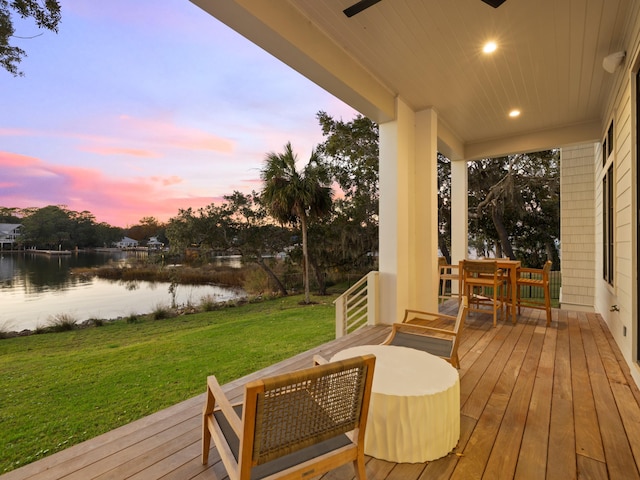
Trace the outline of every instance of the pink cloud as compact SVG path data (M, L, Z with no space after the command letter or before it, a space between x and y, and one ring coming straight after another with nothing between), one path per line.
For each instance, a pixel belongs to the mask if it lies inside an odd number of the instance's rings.
M253 179L248 179L242 182L243 188L236 190L245 191L259 191L263 188L263 183L261 179L259 178L251 178Z
M52 165L36 158L0 151L0 166L4 176L0 196L0 206L24 208L31 207L41 208L47 205L66 205L69 209L77 211L91 211L99 222L105 222L115 226L123 226L135 224L143 217L152 216L163 222L177 215L180 208L201 208L213 202L213 196L188 196L171 188L184 181L179 176L113 177L94 168Z
M17 154L10 152L0 152L0 167L22 167L33 166L39 164L40 162L39 160L25 155Z
M79 150L105 156L116 155L122 155L146 158L158 158L162 155L148 150L130 148L108 147L95 145L97 146L82 146L78 147Z
M128 115L121 115L117 117L89 121L85 122L97 127L102 132L111 132L96 134L75 130L49 130L15 129L5 128L0 130L0 136L18 136L81 139L84 143L76 147L77 150L96 154L103 156L116 155L123 155L141 158L160 158L165 156L161 150L176 149L191 151L211 151L226 154L232 153L235 149L235 142L231 140L200 129L178 125L170 119L154 118L139 118Z
M163 145L181 149L192 150L203 150L214 151L224 153L231 153L234 149L234 144L232 141L199 129L193 128L182 127L172 122L159 119L149 119L137 118L126 115L121 115L119 119L126 132L135 132L135 137L140 138L158 145Z
M144 217L152 216L162 222L168 221L169 219L178 215L180 209L192 208L195 210L217 202L216 197L175 197L169 198L155 197L148 199L141 198L140 194L134 195L127 195L128 200L137 202L137 208L126 209L119 205L108 205L101 209L98 217L110 224L124 227L136 224Z
M165 177L158 177L156 176L150 177L152 181L158 182L165 186L168 186L182 183L183 181L182 177L177 176L173 175L175 176Z

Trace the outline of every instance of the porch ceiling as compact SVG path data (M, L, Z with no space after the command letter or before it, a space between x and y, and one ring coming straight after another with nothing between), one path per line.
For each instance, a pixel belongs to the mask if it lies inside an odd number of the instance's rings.
M356 0L289 0L285 1L243 0L191 0L214 16L366 115L381 123L394 118L394 97L399 96L415 111L433 106L438 113L441 131L449 146L467 159L529 146L545 148L571 142L600 139L608 95L617 77L602 70L602 60L608 54L625 49L624 43L636 20L638 6L630 0L508 0L497 10L478 0L384 0L349 19L341 12ZM493 55L485 55L480 50L487 40L495 40L499 47ZM510 119L508 114L514 107L522 111L518 119Z

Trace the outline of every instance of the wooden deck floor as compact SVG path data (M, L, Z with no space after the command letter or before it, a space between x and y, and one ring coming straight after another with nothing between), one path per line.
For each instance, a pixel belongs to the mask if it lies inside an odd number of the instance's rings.
M372 458L367 461L368 480L471 479L640 479L640 393L631 378L619 351L601 318L594 314L554 310L552 326L547 329L539 311L526 310L515 325L501 321L496 329L492 328L488 316L473 313L468 319L461 346L461 437L455 452L441 459L425 464L396 464ZM207 467L200 464L201 408L204 400L202 395L1 476L1 480L27 479L224 479L227 475L214 450ZM369 327L362 331L285 361L224 386L232 396L241 397L243 384L249 379L308 366L315 352L328 357L347 346L379 343L387 335L388 327ZM354 478L352 467L348 465L323 476L323 480Z

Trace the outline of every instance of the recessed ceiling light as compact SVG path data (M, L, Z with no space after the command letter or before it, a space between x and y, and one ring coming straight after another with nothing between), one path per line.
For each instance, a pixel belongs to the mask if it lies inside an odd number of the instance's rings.
M509 115L510 117L514 118L519 116L521 112L520 111L520 110L515 109L511 111L510 110Z
M495 42L491 41L488 41L483 47L483 52L487 54L489 53L493 53L497 48L497 44Z

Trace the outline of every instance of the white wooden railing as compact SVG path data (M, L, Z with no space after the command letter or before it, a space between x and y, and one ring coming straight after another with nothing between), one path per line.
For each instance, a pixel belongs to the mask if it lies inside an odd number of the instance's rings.
M373 270L357 282L334 301L336 308L336 338L339 338L349 333L351 333L365 326L377 324L378 320L379 276L379 272Z

